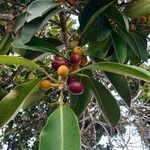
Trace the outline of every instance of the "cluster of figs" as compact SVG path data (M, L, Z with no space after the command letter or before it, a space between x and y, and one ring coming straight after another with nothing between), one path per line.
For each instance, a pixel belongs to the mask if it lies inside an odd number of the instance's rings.
M70 75L70 73L74 71L79 69L80 67L85 66L88 62L88 60L86 56L84 55L83 48L79 46L75 46L71 52L69 58L64 57L60 56L55 56L52 62L51 61L51 65L55 72L57 72L57 74L61 80L63 82L59 82L59 81L57 82L63 84L62 88L63 87L67 87L67 88L72 94L79 95L83 93L85 88L83 84L83 83L80 82L75 75ZM50 89L54 85L49 79L45 79L40 82L40 87L45 90ZM59 88L59 85L58 86Z
M150 22L150 15L146 15L148 16L140 16L133 20L133 22L129 24L129 29L132 31L136 31L137 29L137 27L136 26L144 24L149 24Z

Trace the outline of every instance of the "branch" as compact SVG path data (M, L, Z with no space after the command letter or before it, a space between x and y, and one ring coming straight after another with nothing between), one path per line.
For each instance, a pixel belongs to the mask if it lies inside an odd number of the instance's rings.
M60 26L62 31L63 39L66 49L69 48L69 40L67 28L67 16L65 11L64 11L59 14L60 20Z

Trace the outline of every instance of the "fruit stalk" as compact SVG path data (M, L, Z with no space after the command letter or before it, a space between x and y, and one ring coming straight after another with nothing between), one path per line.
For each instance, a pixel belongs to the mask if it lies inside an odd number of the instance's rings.
M63 93L63 89L62 91L61 89L60 94L58 101L61 107L63 104L63 97L64 99Z

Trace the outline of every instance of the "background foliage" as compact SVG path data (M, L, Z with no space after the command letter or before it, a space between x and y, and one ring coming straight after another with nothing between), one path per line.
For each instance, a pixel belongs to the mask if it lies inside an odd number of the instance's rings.
M57 89L52 89L42 92L38 87L40 79L46 75L56 75L50 64L54 56L59 54L67 56L70 53L73 46L79 45L84 47L86 56L88 56L90 65L80 69L78 78L84 83L86 89L84 94L78 96L72 95L66 91L64 94L64 101L70 104L71 108L78 116L79 126L81 134L82 149L88 150L93 149L130 149L130 147L137 148L137 142L139 147L145 149L149 149L150 135L149 122L150 124L149 111L150 108L149 101L150 96L149 91L149 83L144 81L150 81L149 64L149 47L147 44L149 40L150 24L150 2L143 0L143 6L137 9L138 4L140 0L136 4L136 1L88 0L83 1L73 0L59 1L31 0L15 0L13 1L1 0L0 5L0 64L0 100L4 99L9 102L8 92L11 99L13 96L13 92L24 93L14 98L15 103L10 102L10 109L3 107L1 100L0 109L0 126L10 121L0 132L0 149L16 150L25 149L37 150L39 146L39 136L43 127L46 123L49 116L58 106L55 102L58 100L60 93ZM68 108L63 108L64 112L70 112L70 116L66 116L65 120L74 117L74 113ZM8 117L4 120L2 115L5 110ZM15 58L9 55L20 56L24 58ZM18 114L15 111L17 107L21 108ZM13 120L9 120L12 115L17 115ZM149 71L144 71L135 66L141 67ZM33 99L28 105L27 100ZM49 121L54 120L52 116ZM130 78L135 76L137 79ZM53 138L57 139L56 134ZM70 123L70 126L74 125Z

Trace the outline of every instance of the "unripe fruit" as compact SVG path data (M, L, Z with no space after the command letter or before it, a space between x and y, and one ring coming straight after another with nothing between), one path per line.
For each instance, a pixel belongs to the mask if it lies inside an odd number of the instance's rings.
M146 15L147 21L148 24L150 21L150 15L148 15L147 17Z
M63 77L63 78L68 76L69 72L69 68L67 66L63 65L61 65L58 69L57 73L58 73L59 76Z
M87 57L83 55L81 58L81 60L80 65L84 66L85 65L89 62L88 61Z
M136 26L133 24L129 24L129 29L132 31L136 31Z
M70 58L70 62L73 64L79 64L81 60L81 56L79 54L75 54L75 53L71 55Z
M73 49L73 53L81 55L83 54L83 48L79 46L75 46Z
M77 81L76 77L75 76L71 76L69 77L68 77L67 81L67 85L71 84L73 82Z
M48 80L45 79L41 81L40 84L40 88L44 90L48 90L51 86L51 82L52 81Z
M72 82L72 83L68 85L68 88L70 92L76 95L79 95L83 93L84 91L84 86L81 82L75 81L76 82Z
M68 62L66 60L62 59L63 60L57 60L57 59L53 61L52 62L51 64L54 70L57 71L58 69L61 65L65 65L68 66Z
M140 18L140 22L141 24L146 23L147 18L145 16L141 16Z

